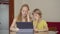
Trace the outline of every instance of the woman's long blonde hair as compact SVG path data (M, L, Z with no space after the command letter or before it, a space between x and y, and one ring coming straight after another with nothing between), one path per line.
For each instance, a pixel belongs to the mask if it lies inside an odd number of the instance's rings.
M21 7L19 14L17 18L17 21L21 22L22 20L22 11L23 7L27 7L29 11L29 7L28 4L23 4ZM26 20L27 22L27 17Z

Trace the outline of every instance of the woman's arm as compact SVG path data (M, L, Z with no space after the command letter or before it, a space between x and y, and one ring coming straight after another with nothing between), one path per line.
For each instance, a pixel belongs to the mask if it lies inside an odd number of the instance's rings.
M10 28L11 31L15 31L15 32L19 30L16 26L16 20L18 19L15 18L12 23L11 27Z

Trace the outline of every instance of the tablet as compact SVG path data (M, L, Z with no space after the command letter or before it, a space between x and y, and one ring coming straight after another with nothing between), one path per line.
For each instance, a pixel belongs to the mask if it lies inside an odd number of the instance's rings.
M18 28L21 29L33 29L33 23L31 22L18 22L16 23Z

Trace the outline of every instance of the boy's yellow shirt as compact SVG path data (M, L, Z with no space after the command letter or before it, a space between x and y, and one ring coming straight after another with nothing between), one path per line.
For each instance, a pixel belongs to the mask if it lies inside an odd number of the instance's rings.
M45 20L42 20L38 23L37 21L33 21L33 26L37 26L35 27L39 30L43 30L46 25L47 27L47 24Z

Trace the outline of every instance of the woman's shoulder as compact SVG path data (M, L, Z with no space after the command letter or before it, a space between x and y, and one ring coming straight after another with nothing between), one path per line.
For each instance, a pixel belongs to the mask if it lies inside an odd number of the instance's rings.
M16 21L17 19L17 17L13 17L15 18L12 20Z
M16 22L17 22L17 17L14 17L13 21Z
M20 19L19 21L18 16L13 19L16 20L16 22L20 22Z

